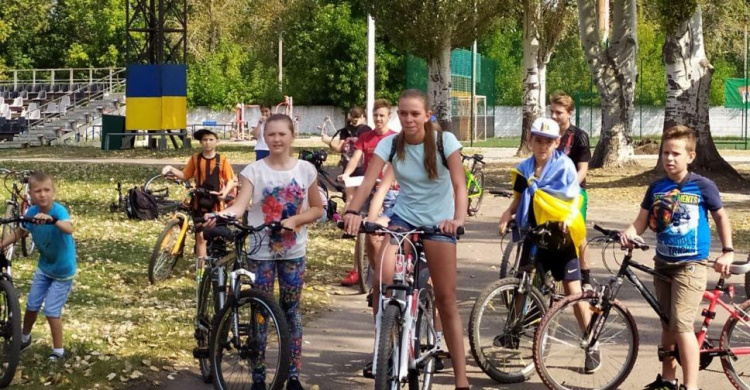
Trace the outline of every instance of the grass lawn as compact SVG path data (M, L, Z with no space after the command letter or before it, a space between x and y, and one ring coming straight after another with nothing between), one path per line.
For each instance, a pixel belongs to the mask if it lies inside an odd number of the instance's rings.
M49 365L46 360L51 350L51 339L47 323L41 315L32 333L34 340L31 349L25 352L13 386L19 388L42 388L50 385L59 389L116 388L139 387L133 382L160 377L183 366L196 364L193 358L194 270L191 255L177 263L175 276L157 286L150 286L147 276L148 263L156 238L162 229L166 217L156 221L131 221L123 214L109 213L109 204L115 199L115 181L122 180L125 189L140 183L155 167L129 165L41 163L14 163L5 161L2 165L7 168L45 170L56 179L57 201L68 207L74 221L79 271L63 316L66 351L72 355L63 365ZM340 240L340 231L328 223L312 227L308 249L308 265L303 309L307 319L326 306L330 294L337 293L339 280L351 266L353 242ZM30 259L18 258L14 263L14 281L21 297L22 311L38 256L35 252ZM0 199L4 201L7 194L3 190Z

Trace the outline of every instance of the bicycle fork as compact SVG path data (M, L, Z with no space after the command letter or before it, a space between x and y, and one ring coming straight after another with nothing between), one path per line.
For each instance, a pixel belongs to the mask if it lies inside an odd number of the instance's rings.
M238 268L230 273L229 277L230 281L230 290L232 293L234 298L234 302L238 301L240 297L242 283L240 277L244 276L250 279L251 283L255 283L255 274L243 268ZM232 315L233 343L238 346L240 345L239 320L239 315L235 305L232 309ZM251 318L255 319L256 314L251 306ZM222 308L225 303L226 302L222 302Z

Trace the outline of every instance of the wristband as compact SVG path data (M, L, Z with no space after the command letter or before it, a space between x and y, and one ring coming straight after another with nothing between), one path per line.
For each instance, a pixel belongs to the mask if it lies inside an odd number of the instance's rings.
M734 252L734 249L730 247L725 247L723 248L722 249L722 253L727 253Z
M359 215L361 214L357 211L353 210L349 209L351 210L346 210L344 214L346 215L347 214Z

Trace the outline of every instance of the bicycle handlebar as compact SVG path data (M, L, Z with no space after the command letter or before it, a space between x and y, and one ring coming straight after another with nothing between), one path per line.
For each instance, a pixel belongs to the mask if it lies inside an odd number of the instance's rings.
M619 242L620 241L621 233L615 230L604 228L595 223L594 229L598 231L604 235L609 237ZM634 240L628 237L628 241L633 244L634 248L640 249L645 251L649 249L648 245L641 241Z
M362 221L359 231L360 233L373 234L396 233L404 234L408 232L391 230L387 227L372 222ZM450 235L442 233L442 232L439 226L435 225L436 226L422 226L414 229L414 233L430 235L440 235L448 237L455 237ZM457 228L456 237L466 234L463 226ZM341 229L345 229L344 221L338 221L337 226Z
M272 232L277 233L283 230L291 231L293 230L282 226L281 222L275 221L257 226L253 226L247 225L237 220L235 216L217 214L213 215L217 222L227 225L232 226L244 232L253 233L262 231L266 229L270 230ZM209 229L206 230L215 229L213 228Z
M7 218L0 218L0 225L12 224L13 223L27 223L38 224L51 225L55 224L58 220L57 218L47 219L39 219L31 218L23 216Z

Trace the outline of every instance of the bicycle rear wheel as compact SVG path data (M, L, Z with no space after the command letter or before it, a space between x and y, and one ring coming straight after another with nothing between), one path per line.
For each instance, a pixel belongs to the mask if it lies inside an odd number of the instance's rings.
M434 347L436 342L436 334L434 332L435 319L436 313L433 288L429 285L420 291L419 302L414 340L414 346L415 358L420 356ZM409 386L409 390L427 390L431 388L431 382L435 364L435 357L430 357L423 362L417 369L409 372L408 376ZM422 386L420 386L420 374Z
M377 355L373 364L375 371L375 390L395 390L399 388L398 376L399 354L399 345L401 338L401 315L400 308L396 305L390 305L385 308L378 331L379 333L377 349Z
M370 276L368 271L369 267L369 264L366 251L366 241L367 237L365 233L359 233L356 238L355 245L355 251L354 255L358 273L359 274L358 287L361 294L367 293L371 287L371 281L367 281Z
M168 278L177 260L183 253L173 254L172 252L181 232L181 226L183 222L181 218L174 218L167 221L164 229L158 238L151 257L148 270L150 284L155 284ZM186 239L183 235L182 242Z
M750 389L750 326L747 325L747 321L750 321L750 316L743 314L750 310L750 301L746 301L740 307L738 313L742 321L736 318L730 317L725 324L721 334L720 343L721 350L730 350L735 357L727 356L721 356L722 366L725 374L736 389Z
M254 382L265 382L267 390L281 390L286 381L291 363L291 345L289 329L277 302L270 296L258 290L244 290L237 301L231 293L227 302L215 318L210 337L210 356L214 377L214 387L220 390L250 388ZM238 327L234 328L233 319L236 308Z
M616 300L610 301L611 308L607 317L603 317L599 294L590 291L585 293L568 296L555 305L544 317L536 332L534 339L533 356L537 371L545 385L550 389L615 389L624 381L632 370L636 360L639 343L639 337L634 319L626 307ZM585 317L591 318L593 328L602 327L596 347L589 348L576 315L577 309ZM600 366L587 372L585 368L586 355L598 350ZM598 321L606 321L600 325Z
M9 386L14 376L20 359L21 347L21 316L18 296L12 284L7 280L0 280L0 389Z
M502 279L510 277L515 277L519 267L522 248L522 242L512 242L512 234L508 231L503 238L507 243L503 251L503 256L500 268L499 279Z
M477 299L472 310L469 323L469 338L472 355L479 366L488 376L501 383L515 383L522 382L529 378L534 370L532 347L534 332L547 308L542 295L535 287L527 294L517 293L521 280L514 278L507 278L496 281L484 289ZM523 303L517 299L524 299Z

